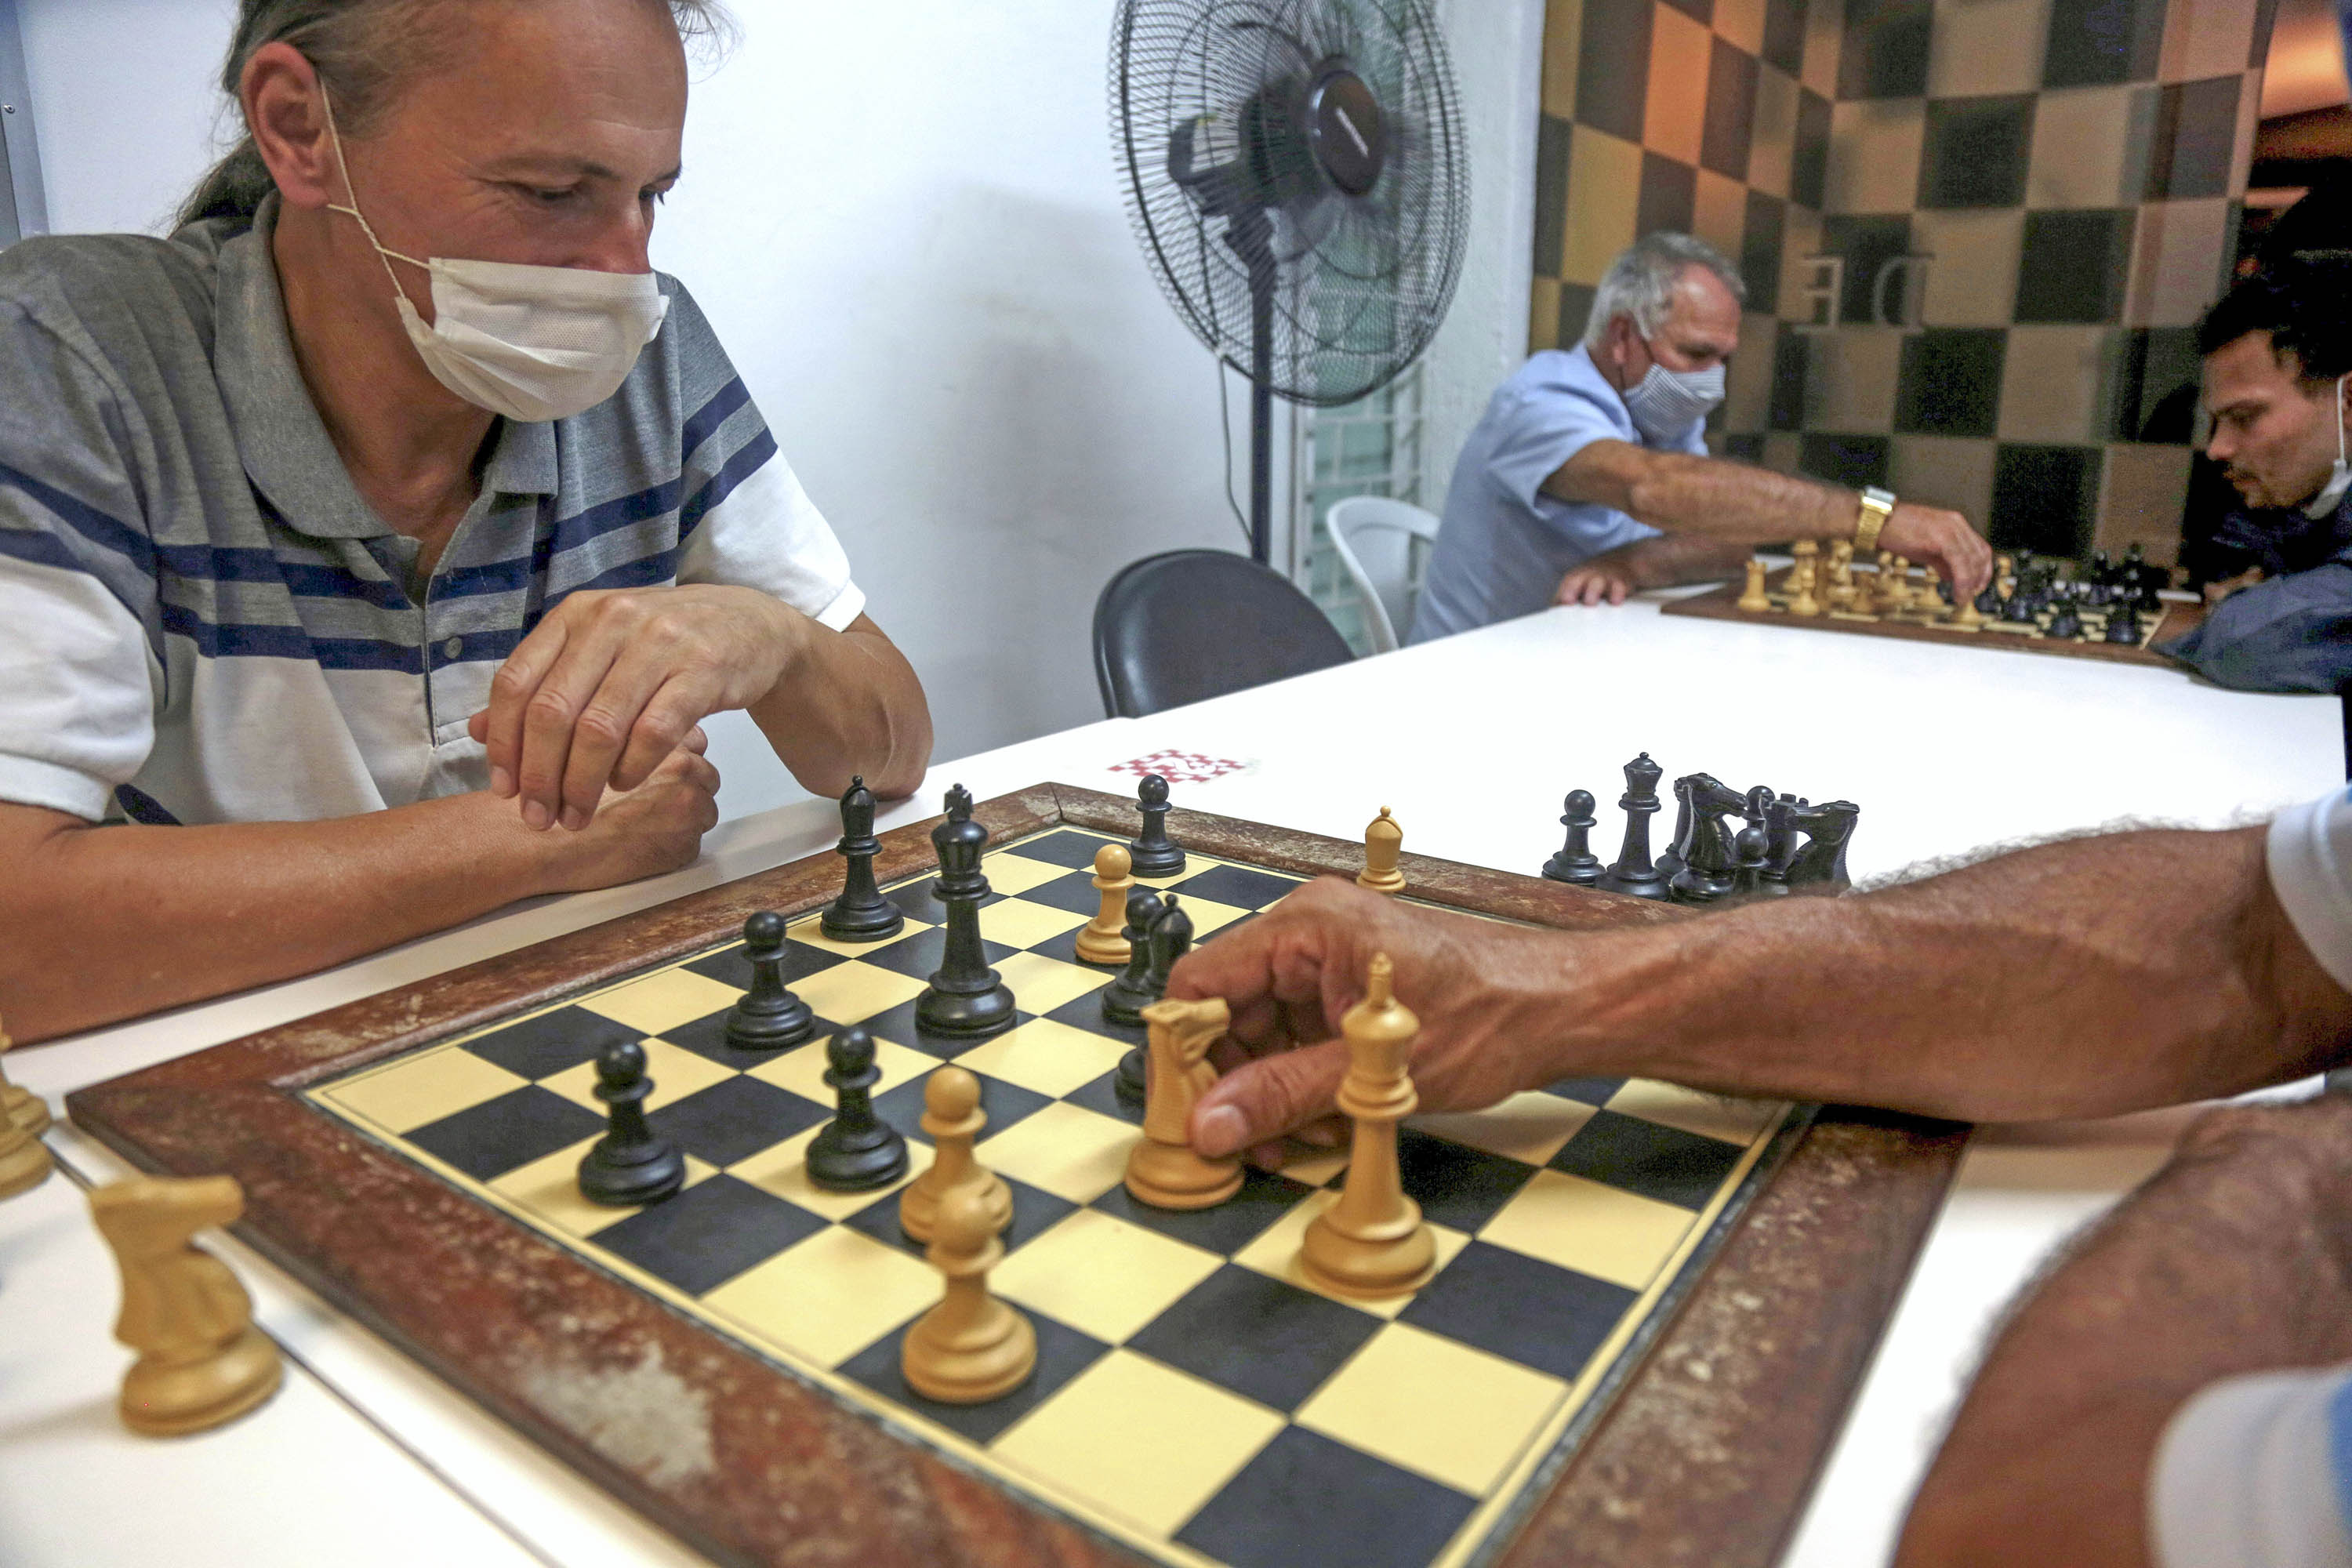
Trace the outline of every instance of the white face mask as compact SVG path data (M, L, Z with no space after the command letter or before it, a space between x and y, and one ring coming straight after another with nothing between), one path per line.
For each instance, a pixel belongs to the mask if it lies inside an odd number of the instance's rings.
M1694 421L1704 416L1724 400L1727 373L1720 363L1700 371L1672 371L1654 361L1641 382L1622 394L1627 410L1640 434L1651 444L1662 446L1681 438Z
M2339 376L2335 388L2335 401L2338 436L2338 455L2333 465L2330 477L2322 489L2303 509L2306 516L2315 519L2326 517L2334 510L2347 490L2352 489L2352 464L2347 464L2346 447L2346 432L2343 413L2343 395L2347 376Z
M406 334L430 373L448 390L469 403L510 419L537 423L572 416L613 396L666 318L667 305L653 274L615 274L587 269L437 258L422 261L384 248L357 207L331 205L328 210L353 216L384 265ZM428 327L398 284L394 259L428 271L436 320ZM330 103L326 118L348 192L352 189Z

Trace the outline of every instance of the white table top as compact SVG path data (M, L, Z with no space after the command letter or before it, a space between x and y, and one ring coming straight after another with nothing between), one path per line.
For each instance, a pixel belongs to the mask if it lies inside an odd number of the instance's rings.
M1244 762L1242 772L1173 792L1179 805L1346 837L1389 805L1415 852L1530 872L1557 844L1561 795L1583 786L1602 801L1596 853L1614 854L1622 763L1646 748L1671 776L1694 770L1864 807L1849 862L1857 878L1995 841L2138 816L2214 826L2315 795L2343 781L2338 709L2332 700L2224 693L2168 670L1659 616L1651 599L1612 609L1564 610L1140 721L1103 721L935 768L921 795L883 815L884 827L928 816L950 781L984 797L1049 779L1118 792L1133 782L1109 764L1167 749ZM698 1560L234 1242L217 1243L254 1291L261 1321L289 1351L289 1387L262 1411L215 1434L159 1443L129 1436L110 1414L125 1352L110 1339L117 1285L73 1184L58 1179L0 1207L0 1532L7 1562L62 1568L171 1560L188 1568L397 1563L690 1563ZM1980 1136L1787 1562L1803 1565L1880 1562L1991 1314L2064 1234L2101 1210L2163 1158L2182 1117L2166 1113L2126 1122ZM830 802L807 801L721 825L693 868L639 885L529 905L309 978L10 1055L10 1075L56 1105L68 1090L825 848L839 831ZM126 1168L62 1124L49 1141L76 1182L111 1180Z

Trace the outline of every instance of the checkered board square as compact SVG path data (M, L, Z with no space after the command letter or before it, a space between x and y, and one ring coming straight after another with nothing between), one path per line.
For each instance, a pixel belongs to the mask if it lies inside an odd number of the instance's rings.
M1058 826L992 852L981 921L991 958L1020 1005L1015 1027L978 1044L926 1034L913 1012L940 941L927 877L886 889L910 918L896 939L856 946L824 937L813 914L791 925L790 983L822 1019L816 1041L773 1054L730 1048L724 1018L750 975L732 942L472 1034L426 1046L307 1090L310 1100L482 1201L762 1357L1030 1499L1162 1563L1253 1564L1326 1560L1367 1568L1466 1563L1502 1541L1586 1428L1806 1114L1799 1107L1723 1100L1647 1080L1575 1079L1517 1096L1486 1113L1422 1116L1401 1131L1402 1170L1438 1238L1441 1271L1413 1296L1368 1304L1318 1293L1295 1267L1303 1230L1344 1180L1344 1155L1248 1178L1235 1199L1201 1213L1158 1212L1130 1199L1121 1181L1139 1121L1115 1096L1116 1065L1142 1035L1105 1022L1096 993L1113 972L1077 963L1072 941L1097 904L1088 868L1106 836ZM961 1409L922 1400L898 1375L903 1333L940 1295L940 1279L898 1226L898 1190L839 1195L808 1183L803 1152L833 1110L823 1079L826 1035L856 1022L877 1038L877 1113L909 1137L913 1179L930 1159L919 1128L924 1075L950 1059L979 1076L988 1122L977 1152L1012 1188L1014 1213L992 1287L1031 1318L1040 1348L1034 1379L1003 1400ZM579 1195L576 1166L604 1125L592 1089L597 1052L618 1039L641 1040L649 1060L651 1123L686 1153L688 1184L670 1200L635 1211L599 1207ZM1303 882L1293 875L1193 854L1181 873L1150 883L1177 892L1204 939L1239 927Z

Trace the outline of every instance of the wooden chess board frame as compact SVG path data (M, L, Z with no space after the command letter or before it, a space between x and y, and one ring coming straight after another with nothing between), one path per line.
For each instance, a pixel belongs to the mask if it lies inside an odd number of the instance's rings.
M836 893L841 861L829 851L86 1089L67 1099L73 1121L142 1169L173 1174L232 1173L247 1194L237 1235L371 1329L695 1549L725 1564L774 1564L809 1553L867 1564L1133 1563L1127 1551L913 1444L488 1206L302 1100L321 1080L728 941L751 911L805 914ZM1788 1539L1957 1169L1964 1126L1833 1108L1819 1113L1748 1205L1510 1543L1490 1561L1511 1567L1573 1559L1609 1567L1703 1561L1727 1568L1772 1563ZM1670 906L1409 854L1401 862L1416 900L1570 931L1705 917ZM1169 821L1176 842L1207 855L1307 875L1360 869L1361 845L1178 808ZM1132 799L1046 783L978 805L992 847L1060 826L1131 834ZM719 1463L682 1479L629 1434L662 1430L678 1400L701 1404ZM932 818L883 834L875 870L885 884L929 868ZM600 1385L594 1375L652 1363L662 1376Z
M2202 623L2206 612L2202 604L2168 600L2158 626L2137 647L2065 640L1995 631L1969 631L1906 620L1843 618L1827 612L1813 617L1798 617L1780 609L1755 613L1738 608L1737 601L1745 593L1744 584L1733 583L1665 603L1660 607L1663 615L1787 626L1933 643L1943 646L1969 645L2053 656L2175 668L2183 668L2152 647L2155 643L2184 636ZM1776 570L1771 592L1779 597L1787 570ZM1857 573L1873 570L1857 565Z

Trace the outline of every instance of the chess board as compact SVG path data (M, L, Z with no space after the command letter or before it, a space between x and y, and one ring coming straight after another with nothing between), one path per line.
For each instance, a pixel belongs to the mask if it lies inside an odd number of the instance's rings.
M884 943L836 943L816 930L831 856L533 950L426 985L99 1087L71 1103L77 1120L150 1165L231 1170L247 1182L251 1237L449 1377L721 1562L781 1562L814 1525L866 1561L1132 1561L1239 1565L1330 1561L1367 1568L1517 1560L1572 1520L1559 1505L1679 1319L1690 1319L1775 1198L1805 1204L1808 1143L1860 1137L1885 1178L1851 1266L1880 1287L1858 1327L1850 1302L1814 1303L1858 1374L1958 1144L1928 1130L1817 1126L1812 1108L1727 1101L1643 1080L1562 1081L1482 1113L1417 1118L1402 1133L1401 1164L1439 1240L1440 1273L1412 1296L1369 1304L1319 1293L1296 1269L1298 1237L1343 1178L1344 1154L1250 1178L1234 1201L1184 1215L1135 1204L1119 1182L1139 1117L1115 1096L1117 1061L1142 1035L1105 1022L1095 993L1112 973L1078 963L1071 943L1097 902L1087 868L1132 805L1055 786L980 809L992 835L982 937L1022 1009L1015 1028L978 1044L930 1037L912 1016L940 942L920 836L886 837L885 889L909 919ZM823 1038L856 1022L877 1039L877 1111L910 1138L911 1179L929 1161L919 1121L925 1074L950 1059L979 1076L988 1123L977 1153L1012 1186L1014 1215L992 1283L1037 1329L1038 1372L1014 1394L975 1407L932 1405L899 1379L900 1338L940 1292L939 1276L897 1227L897 1192L832 1194L807 1183L802 1155L830 1111ZM1178 813L1185 869L1149 884L1176 891L1205 942L1251 921L1316 871L1361 863L1356 847ZM578 1195L577 1163L603 1127L593 1058L619 1038L645 1045L653 1125L688 1155L687 1188L643 1210L603 1209ZM787 977L821 1020L816 1039L779 1053L740 1052L724 1041L724 1014L749 982L737 911L768 906L793 916ZM1414 894L1488 918L1581 925L1681 917L1654 906L1407 856ZM1772 1289L1851 1290L1785 1245L1714 1311ZM1767 1369L1800 1384L1818 1402L1818 1368ZM1897 1273L1877 1255L1895 1217Z
M1763 611L1742 610L1737 604L1745 585L1733 583L1663 605L1662 615L1780 625L1801 628L1998 648L2170 668L2174 664L2152 646L2185 635L2203 620L2203 607L2195 602L2167 600L2162 616L2140 617L2141 637L2135 645L2105 642L2105 612L2084 609L2084 633L2074 638L2048 636L2051 611L2040 612L2032 625L2001 623L1989 617L1974 630L1899 610L1889 615L1828 609L1817 616L1800 617L1789 613L1790 567L1774 573L1767 588L1773 607ZM1869 583L1875 568L1856 565L1856 583Z

